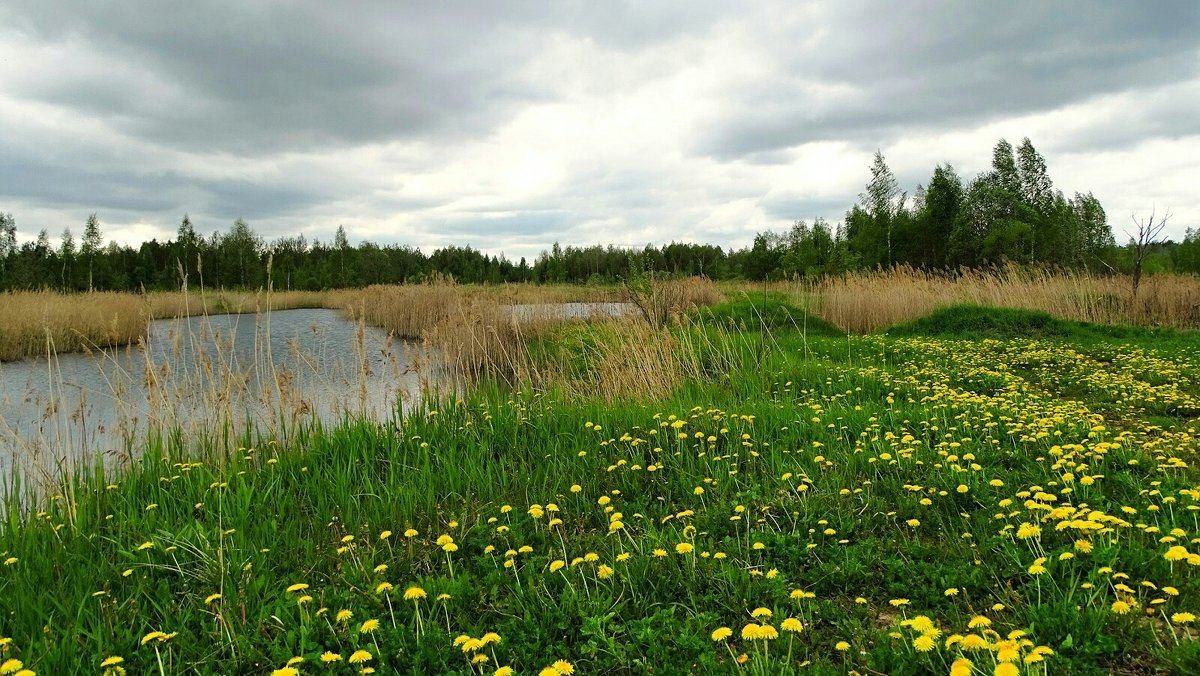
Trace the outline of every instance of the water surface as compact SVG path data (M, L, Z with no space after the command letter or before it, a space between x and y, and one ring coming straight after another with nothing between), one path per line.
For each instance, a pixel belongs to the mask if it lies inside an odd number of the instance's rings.
M301 309L259 315L243 314L153 321L145 345L0 364L0 477L7 477L14 466L48 476L82 458L90 460L101 454L110 465L130 462L138 442L150 428L181 429L191 436L213 435L223 430L244 431L248 424L265 433L280 433L315 420L333 422L345 415L363 415L383 421L421 393L421 348L415 343L393 340L381 329L352 322L333 310Z

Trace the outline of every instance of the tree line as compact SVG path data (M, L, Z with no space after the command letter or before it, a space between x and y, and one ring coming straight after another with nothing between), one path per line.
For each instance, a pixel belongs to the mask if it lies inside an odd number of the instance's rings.
M701 275L717 279L742 278L753 280L806 278L900 265L929 270L987 266L1009 262L1087 268L1102 272L1129 270L1133 264L1133 246L1117 246L1103 206L1089 191L1068 197L1054 188L1044 159L1027 137L1017 149L1003 138L993 147L991 168L967 181L949 164L937 165L926 185L919 185L910 197L902 188L880 152L876 153L864 191L840 223L796 221L787 232L760 232L749 247L728 250L716 245L675 242L638 249L612 246L553 246L530 263L487 254L467 246L438 248L428 255L409 245L349 244L345 229L339 226L332 242L309 241L301 234L267 242L243 220L203 237L185 214L173 240L144 242L136 248L103 241L98 215L88 216L78 242L68 226L54 243L45 229L33 241L17 244L15 218L0 212L0 289L119 290L165 290L178 288L185 274L193 287L260 288L267 285L268 263L275 288L309 290L421 281L445 275L463 283L539 282L576 283L610 283L629 278L631 262L637 269L678 276ZM1200 273L1200 231L1188 229L1183 242L1154 242L1146 262L1145 272L1170 270Z

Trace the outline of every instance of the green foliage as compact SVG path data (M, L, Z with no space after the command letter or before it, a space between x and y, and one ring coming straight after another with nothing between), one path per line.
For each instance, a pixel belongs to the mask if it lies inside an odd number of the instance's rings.
M1200 357L1194 341L1162 344L1136 339L1069 343L1045 316L969 308L950 309L930 330L1016 336L1008 340L822 336L785 330L799 311L781 297L742 298L714 310L711 318L748 324L744 338L777 346L766 353L738 354L726 377L695 380L657 401L611 403L483 385L468 395L422 402L384 423L359 420L300 429L286 445L247 434L234 453L152 440L132 467L81 472L54 497L10 493L0 533L0 635L13 639L3 654L45 674L98 674L101 660L114 654L133 673L268 673L301 656L304 673L322 673L326 649L344 660L367 649L378 672L471 673L470 654L487 654L486 674L503 664L533 674L561 658L579 673L799 673L805 661L818 672L940 673L962 654L989 668L1009 631L1054 650L1044 665L1053 673L1194 671L1198 654L1191 624L1170 618L1200 605L1200 581L1190 563L1163 558L1172 528L1186 531L1175 542L1191 547L1195 442L1184 417L1149 423L1154 411L1200 411ZM781 628L775 641L742 639L740 631L751 620ZM942 632L928 653L914 649L921 615ZM456 635L479 637L492 630L502 638L480 652L454 645ZM970 652L945 643L951 634L987 636L988 648ZM1137 600L1137 612L1114 612L1117 599ZM788 616L804 624L798 635L781 630ZM768 320L776 330L767 337L750 325ZM1038 536L1015 536L1018 527L1038 524ZM457 545L451 554L436 542L443 534ZM713 641L711 632L724 625L733 636ZM427 593L415 601L403 597L415 585ZM1028 572L1039 557L1049 572ZM1042 329L1043 341L1017 330Z
M784 294L772 292L760 293L745 293L729 302L695 310L695 314L702 322L712 322L722 326L742 330L763 330L775 332L804 332L816 336L844 336L845 332L822 318L797 307Z

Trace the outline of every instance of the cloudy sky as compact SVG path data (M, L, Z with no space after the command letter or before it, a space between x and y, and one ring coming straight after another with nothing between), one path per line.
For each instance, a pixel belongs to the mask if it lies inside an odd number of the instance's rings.
M553 241L629 245L687 240L742 247L759 231L819 216L839 220L866 183L872 152L880 148L907 190L927 181L935 164L950 161L967 179L985 168L996 140L1030 138L1045 157L1058 190L1094 191L1121 240L1133 213L1172 210L1171 236L1200 223L1200 2L994 1L666 2L544 1L216 2L5 0L0 6L0 211L13 212L22 238L71 226L78 234L89 212L99 213L105 236L125 244L172 236L184 211L207 234L243 216L266 239L299 232L327 241L342 223L352 239L432 247L465 244L511 257L535 255Z

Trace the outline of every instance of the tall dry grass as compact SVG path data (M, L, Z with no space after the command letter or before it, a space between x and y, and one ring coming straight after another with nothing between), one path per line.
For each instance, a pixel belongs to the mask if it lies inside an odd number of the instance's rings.
M1126 275L1092 275L1085 271L1033 269L1011 266L981 270L963 270L951 273L930 273L905 267L884 271L861 272L808 284L794 285L785 289L826 319L849 332L869 332L926 315L940 307L961 303L1041 310L1063 319L1109 324L1129 324L1176 328L1200 328L1200 278L1190 275L1159 274L1144 279L1136 299L1131 294L1131 279Z
M428 284L395 286L391 285L371 286L355 294L346 294L343 308L351 317L379 327L401 338L422 340L434 360L453 377L473 379L484 372L510 379L530 371L526 341L565 319L551 315L537 315L518 318L501 299L512 300L489 290L481 292L481 287L462 287L446 280Z
M707 278L691 277L689 278L662 280L651 278L640 284L631 284L627 290L627 297L638 309L651 326L661 327L682 316L689 310L698 307L717 304L725 300L725 296L714 282Z
M86 351L93 348L133 344L146 337L149 320L222 314L255 313L304 308L346 309L358 306L368 307L367 322L395 331L400 337L420 337L428 327L446 318L457 300L451 302L443 291L453 287L455 298L469 299L479 306L581 302L609 302L622 300L619 288L523 285L461 286L445 283L422 285L394 286L324 291L230 291L220 290L137 293L109 292L66 294L52 291L0 292L0 362L53 353Z
M203 293L189 292L156 292L145 294L117 292L99 292L67 294L50 291L0 292L0 362L47 354L87 351L94 348L133 344L146 338L149 320L193 316L260 312L300 308L343 307L346 303L346 292L307 292L295 291L278 293L209 291Z
M145 336L147 325L147 307L144 299L135 294L119 293L94 293L83 295L67 295L46 291L0 293L0 360L12 360L50 352L72 352L86 350L93 346L129 344Z

